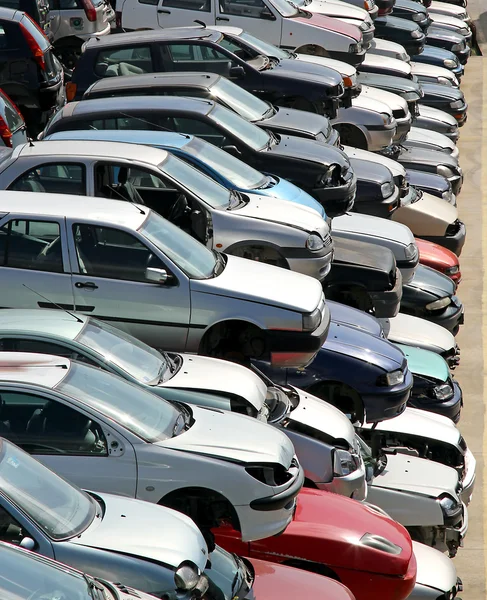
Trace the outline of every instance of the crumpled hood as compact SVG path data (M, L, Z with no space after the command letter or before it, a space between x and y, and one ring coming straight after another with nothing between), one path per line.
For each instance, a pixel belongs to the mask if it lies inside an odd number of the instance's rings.
M323 14L335 18L355 19L361 22L370 20L368 12L363 9L353 5L343 2L316 0L312 0L312 2L304 7L307 10L313 13Z
M329 128L329 123L327 118L323 116L305 111L288 108L276 107L276 111L274 115L265 119L262 123L265 127L287 129L292 135L291 131L306 132L314 136L321 132L327 132Z
M423 83L422 86L424 93L426 97L434 97L443 99L446 102L455 102L459 100L465 102L465 97L462 90L458 88L452 87L445 85L430 83Z
M354 447L355 431L353 426L349 420L341 411L319 398L310 394L305 391L298 388L294 388L299 394L300 399L299 404L288 416L289 420L301 423L317 430L322 431L333 438L346 440L351 447Z
M359 71L368 72L369 70L373 72L383 72L387 70L391 72L394 71L400 76L409 77L411 73L411 67L407 62L386 56L367 53L363 62L359 67Z
M377 337L382 337L382 327L379 321L374 317L362 311L334 301L329 300L327 302L331 315L331 323L347 325L363 331Z
M230 255L226 255L227 264L224 270L216 277L202 280L192 279L190 283L192 293L206 293L234 298L278 307L296 312L312 313L319 305L323 292L319 281L303 274L284 269L278 269L274 266Z
M352 99L352 106L358 108L369 110L377 113L382 112L392 116L392 110L389 106L372 94L366 94L362 91L359 96Z
M357 265L363 267L378 270L387 273L395 271L396 263L393 253L389 250L370 243L361 242L352 240L339 239L335 241L335 253L333 263L348 263Z
M101 498L106 508L102 519L96 518L90 527L79 536L71 539L67 543L81 545L131 555L139 556L175 566L186 560L193 561L203 572L208 558L207 546L200 531L190 518L179 512L159 505L114 495L95 492L95 495Z
M359 186L361 181L366 182L371 182L380 185L387 182L393 182L393 175L387 167L375 161L364 160L359 158L355 158L351 157L350 162L358 179L358 184ZM355 201L358 203L360 202L360 197L357 197Z
M403 352L407 359L409 368L413 374L433 378L439 381L446 382L450 374L448 366L444 358L436 353L426 350L396 343L396 346Z
M440 592L447 594L457 583L457 572L454 564L452 560L444 554L433 548L421 543L413 541L412 545L417 564L416 584L436 589ZM441 594L437 596L441 598Z
M407 102L399 95L382 89L371 87L367 85L362 85L362 90L360 95L364 94L365 96L377 101L385 104L389 107L389 111L393 111L397 109L401 109L408 112Z
M415 127L412 126L408 134L407 141L422 141L438 147L440 149L447 148L452 152L455 148L455 143L444 134L431 130ZM439 86L443 88L448 86Z
M456 119L450 114L438 109L420 104L418 106L420 116L427 118L433 119L451 126L458 126Z
M406 177L406 171L401 164L394 160L379 154L365 150L345 145L342 147L350 159L353 157L378 163L388 168L392 173L394 177L401 176Z
M447 227L458 219L458 211L456 207L444 200L426 192L423 192L422 198L414 203L404 206L399 207L392 215L392 220L397 221L409 227L416 236L441 236L445 235Z
M191 409L194 419L194 424L185 432L175 437L156 443L156 445L181 451L199 454L246 463L262 462L279 464L288 469L294 456L294 448L288 437L280 430L258 420L235 413L229 413L216 409L200 407L192 405Z
M277 156L282 156L294 158L298 158L312 162L318 165L323 165L327 167L332 164L337 164L342 168L350 168L350 163L345 153L336 147L313 140L292 136L280 135L280 143L271 146L267 151Z
M308 54L304 54L298 53L296 57L300 62L301 66L303 62L308 63L312 63L324 66L337 71L343 76L350 76L356 75L357 71L354 66L345 62L334 59Z
M458 483L458 474L455 469L430 460L401 454L388 454L386 467L382 473L374 478L372 487L406 491L435 498L445 493L449 494L458 501L459 500L456 490Z
M408 286L419 289L422 289L441 298L447 296L451 296L455 294L455 285L451 278L433 269L423 265L419 265L412 280L409 282Z
M408 227L390 220L363 214L355 213L345 213L347 214L332 219L332 225L331 230L332 234L342 232L348 232L370 236L372 238L393 240L406 246L415 241L412 233Z
M400 313L393 318L380 320L383 326L387 338L392 341L427 348L437 348L440 353L451 351L455 346L455 338L447 329L437 324L418 317Z
M294 77L296 81L303 80L310 82L315 82L323 85L335 87L343 82L341 75L337 71L332 68L312 62L304 62L293 59L280 59L278 65L273 68L266 71L266 76L283 76L283 70L288 77ZM298 113L303 111L294 111ZM312 115L316 117L317 115Z
M263 381L254 373L245 367L231 362L196 355L182 354L183 363L177 373L172 378L160 385L161 388L174 388L196 390L200 390L208 392L218 391L233 396L236 392L250 402L257 411L261 410L266 398L267 388Z
M269 196L257 196L253 194L248 196L250 201L240 208L236 209L234 213L240 216L254 218L296 227L307 232L318 232L323 238L329 234L329 228L325 220L312 209L286 200Z

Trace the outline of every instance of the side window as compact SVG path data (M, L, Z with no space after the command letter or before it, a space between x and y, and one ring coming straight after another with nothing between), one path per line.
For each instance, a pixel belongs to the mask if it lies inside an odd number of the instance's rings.
M59 193L77 195L83 195L86 193L85 176L85 166L81 164L69 163L54 163L39 166L26 172L9 186L8 190L39 192Z
M120 49L101 51L96 58L94 70L97 75L102 78L107 77L135 75L145 73L150 73L154 71L150 48L149 46L136 46L131 48L129 47Z
M205 12L211 12L211 0L163 0L162 5L164 7L173 8L196 11ZM143 2L146 0L138 0Z
M73 225L73 233L80 271L84 274L99 277L148 283L145 275L146 267L164 268L162 262L144 245L134 236L123 231L111 228L105 228L82 224Z
M261 18L261 14L264 12L268 12L268 9L262 0L220 0L220 13L245 17L256 18Z
M84 10L83 4L82 4L81 0L59 0L59 9L62 10Z
M64 357L98 367L99 365L90 359L67 347L55 343L38 340L3 338L5 339L0 340L0 351L11 351L35 353L47 354Z
M0 505L0 541L11 543L17 545L21 542L25 535L20 524ZM16 597L14 591L12 597Z
M13 24L6 21L0 21L0 50L7 51L17 50L22 43L21 34L17 24ZM1 78L3 79L7 76L5 75Z
M163 55L163 60L166 56L167 70L180 71L186 71L189 67L193 70L212 72L224 75L228 75L230 66L232 66L232 61L227 55L209 46L201 44L171 44L161 47Z
M14 220L9 222L0 228L0 266L13 268L46 271L63 273L62 249L59 224L54 222Z
M173 118L174 126L174 130L183 133L194 135L200 137L209 142L220 147L224 145L225 137L222 133L211 124L197 119L182 117Z
M101 427L89 417L59 402L31 394L18 392L7 392L3 391L1 395L2 401L2 425L6 431L3 435L33 454L63 454L107 456L107 443Z

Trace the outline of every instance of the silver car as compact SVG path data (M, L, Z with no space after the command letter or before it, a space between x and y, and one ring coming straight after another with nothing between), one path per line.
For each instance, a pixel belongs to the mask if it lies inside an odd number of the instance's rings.
M0 249L4 250L0 278L3 306L13 308L52 308L59 305L102 318L153 346L220 357L231 357L242 361L259 357L279 366L304 366L312 360L326 338L331 319L321 285L317 280L288 270L212 251L153 211L140 205L97 198L15 192L4 192L2 196L2 215L0 219Z
M210 248L244 258L256 260L300 272L322 281L329 272L334 251L328 223L313 210L287 201L256 194L245 194L229 190L184 161L164 150L145 146L99 141L51 141L22 145L10 153L6 150L0 156L0 189L87 195L139 203L150 207Z

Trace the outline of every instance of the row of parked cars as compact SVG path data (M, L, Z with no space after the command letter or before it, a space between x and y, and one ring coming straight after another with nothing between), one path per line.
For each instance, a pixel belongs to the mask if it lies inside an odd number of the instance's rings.
M231 600L318 597L340 600L456 600L463 587L452 560L464 542L477 462L457 426L463 404L462 389L452 373L461 358L455 338L465 316L457 291L461 278L459 258L467 233L456 208L463 181L456 142L468 108L459 84L475 33L463 4L406 0L219 0L126 0L115 4L116 31L89 37L72 71L31 17L17 8L0 8L0 27L21 34L31 54L26 64L46 86L33 86L45 104L27 102L17 86L23 79L12 70L8 84L0 80L0 190L0 249L2 293L0 328L0 588L5 598L32 600L96 599Z

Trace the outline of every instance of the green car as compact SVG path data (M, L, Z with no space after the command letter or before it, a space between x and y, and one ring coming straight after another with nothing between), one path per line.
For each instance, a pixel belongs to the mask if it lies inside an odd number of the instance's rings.
M450 418L455 423L459 421L461 409L463 405L463 397L461 388L451 375L448 365L444 358L434 352L400 344L393 344L401 349L407 359L409 368L413 375L413 386L408 405L417 408L437 413Z

